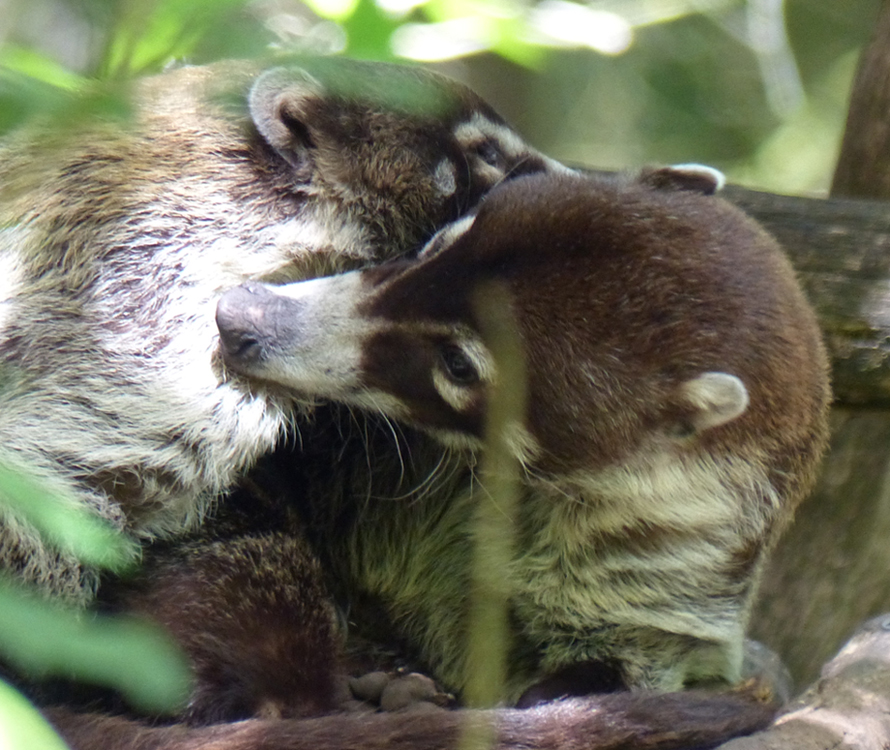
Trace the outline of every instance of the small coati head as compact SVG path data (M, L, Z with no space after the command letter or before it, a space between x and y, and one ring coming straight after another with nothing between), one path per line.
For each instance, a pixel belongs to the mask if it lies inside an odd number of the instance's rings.
M249 102L252 119L267 144L284 160L287 178L311 194L330 195L346 210L371 219L384 253L392 256L394 248L416 243L472 207L490 187L509 177L547 170L565 171L561 165L530 148L482 99L465 87L430 71L402 66L318 59L301 63L300 67L277 67L262 74L252 87Z
M635 181L592 179L569 175L528 177L497 188L474 213L441 231L414 261L403 261L360 272L272 289L252 284L231 291L220 300L217 316L224 359L232 370L292 387L300 392L376 409L424 428L448 441L475 444L482 432L487 385L502 376L485 340L472 297L492 281L506 287L525 354L530 384L523 459L551 474L596 469L646 449L691 450L795 450L818 427L827 394L824 357L814 319L779 248L756 224L719 199L700 194L716 187L698 170L656 170Z

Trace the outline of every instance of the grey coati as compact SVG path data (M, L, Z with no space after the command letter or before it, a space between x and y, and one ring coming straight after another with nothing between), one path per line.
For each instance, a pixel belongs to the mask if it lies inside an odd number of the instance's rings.
M310 526L332 519L322 546L330 551L330 563L351 590L374 597L448 688L460 691L465 672L462 629L467 595L468 526L475 502L472 468L481 438L487 386L501 377L471 300L478 286L496 281L506 287L528 368L529 402L526 417L509 435L523 470L518 549L508 571L512 618L520 648L504 697L514 701L535 681L587 663L612 664L623 687L673 691L695 683L739 681L745 624L765 554L812 483L826 441L827 361L812 313L780 248L758 225L718 198L689 189L688 171L655 170L634 181L597 180L574 175L542 175L519 179L490 192L476 213L443 230L414 261L402 261L356 272L274 288L250 283L224 294L217 309L222 356L229 371L376 412L424 431L451 453L438 455L452 475L415 502L384 502L374 479L359 479L351 491L369 498L344 521L320 498L309 511ZM452 466L462 461L466 470L455 480ZM425 460L408 452L404 463Z
M124 122L74 121L65 133L55 121L32 126L0 143L0 461L30 471L61 494L138 540L173 537L195 527L213 504L254 461L277 442L299 407L288 394L257 396L246 384L226 379L215 359L214 301L222 291L247 280L286 282L374 263L422 244L436 229L466 212L490 186L518 173L563 168L532 150L476 94L429 71L320 59L296 64L223 63L212 67L187 67L133 84L131 118ZM0 568L54 596L82 604L93 598L97 574L43 542L27 524L4 507L0 521Z

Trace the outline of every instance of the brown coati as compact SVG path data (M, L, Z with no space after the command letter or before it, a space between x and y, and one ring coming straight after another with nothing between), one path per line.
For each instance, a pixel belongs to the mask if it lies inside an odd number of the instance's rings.
M463 689L470 524L476 499L472 477L486 406L486 387L501 377L471 300L478 286L495 281L507 289L529 373L529 403L525 420L509 436L523 469L518 548L506 577L516 646L504 699L515 701L535 683L602 677L629 688L673 691L698 683L739 681L746 621L764 557L813 480L826 439L827 362L815 320L779 247L757 224L718 198L686 189L688 171L658 170L629 181L558 175L524 177L494 189L474 214L443 230L416 259L275 288L252 282L224 294L217 309L222 354L228 371L298 392L358 407L424 430L433 441L409 443L398 472L428 480L415 497L396 500L386 471L375 458L361 458L341 496L311 479L299 483L305 519L337 580L355 600L373 599L449 690Z
M629 182L521 179L496 189L477 215L446 228L417 260L276 289L253 284L224 295L217 312L226 367L249 373L258 396L285 383L305 397L327 395L365 406L367 416L324 404L303 424L293 456L279 454L221 510L203 540L153 549L140 579L123 592L124 605L168 624L194 660L200 686L184 716L192 725L252 716L233 725L153 727L106 716L49 712L73 748L241 749L368 748L439 750L456 746L462 722L475 715L495 725L497 748L707 747L768 722L772 709L743 695L649 692L738 678L744 622L761 557L809 482L824 439L825 361L816 328L787 265L772 241L750 221L717 199L672 189L710 183L706 173L666 170ZM336 709L339 634L328 586L360 634L398 636L398 647L419 657L450 688L460 690L474 460L487 383L497 376L468 301L475 283L496 277L508 286L531 366L531 410L516 433L526 471L521 509L522 545L510 572L514 642L507 699L533 705L538 699L632 686L636 691L557 700L526 709L293 718ZM777 361L793 364L793 379Z
M491 186L517 173L563 168L530 149L485 103L463 86L422 70L321 59L299 65L282 63L264 71L256 63L225 63L210 67L187 67L133 84L132 117L125 122L75 121L66 133L56 123L38 124L0 143L0 463L31 470L51 487L138 540L174 536L196 526L221 493L277 440L294 415L294 401L288 396L255 395L244 383L226 379L214 358L214 302L222 291L250 279L285 282L367 265L418 246L438 228L462 214ZM4 507L0 512L0 568L54 596L83 604L92 597L97 575L44 543L26 523Z

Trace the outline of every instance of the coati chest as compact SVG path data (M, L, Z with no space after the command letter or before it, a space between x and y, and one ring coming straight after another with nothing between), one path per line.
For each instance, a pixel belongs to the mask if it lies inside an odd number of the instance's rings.
M196 525L206 510L245 468L274 445L296 410L293 398L280 392L260 394L224 378L215 354L214 301L223 290L250 279L283 282L370 264L412 249L476 202L487 189L516 172L563 168L529 148L483 101L466 88L432 73L395 66L323 60L263 68L255 63L225 63L208 67L187 67L133 84L132 118L119 123L79 122L66 134L40 122L0 143L0 461L31 470L73 501L140 537L171 536ZM42 547L30 529L6 522L0 530L0 564L56 593L80 600L91 587L91 573L83 582L78 564Z
M489 385L509 377L492 355L473 297L493 282L506 289L528 372L528 409L512 440L524 468L520 520L522 543L508 572L515 629L535 656L510 685L514 697L532 681L583 662L616 663L625 685L674 689L698 681L738 679L745 622L764 554L810 484L826 440L827 366L816 323L787 262L773 240L751 220L716 197L695 191L702 172L659 170L632 180L605 180L566 175L522 178L496 188L474 214L443 230L415 260L276 288L248 284L222 296L216 313L224 362L232 372L363 408L421 428L467 467L479 445ZM461 615L466 605L467 526L475 500L471 480L456 489L452 481L409 503L368 498L341 547L355 585L382 597L399 623L450 687L461 688ZM375 495L372 465L367 496Z

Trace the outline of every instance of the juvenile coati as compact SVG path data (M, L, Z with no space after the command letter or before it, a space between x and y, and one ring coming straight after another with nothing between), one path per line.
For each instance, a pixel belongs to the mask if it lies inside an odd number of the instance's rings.
M271 448L294 415L295 403L287 396L256 395L244 383L227 380L212 355L215 347L214 304L221 291L250 279L284 282L366 265L411 249L473 205L489 187L518 173L563 168L532 150L480 99L463 86L422 70L330 60L262 69L255 62L184 68L133 84L131 120L77 122L61 133L56 122L36 125L0 143L0 463L30 470L65 496L139 540L174 536L196 526L210 506L256 458ZM42 541L34 530L4 506L0 513L0 568L52 595L83 604L92 598L97 574Z
M472 302L474 290L495 281L507 289L529 374L527 418L509 434L523 472L516 557L503 575L509 586L516 652L504 698L515 700L533 684L589 671L588 688L605 674L627 688L672 691L697 683L739 681L745 625L764 556L812 483L826 439L827 361L814 318L779 247L757 224L718 198L684 189L684 174L661 169L629 181L546 174L521 178L492 190L474 214L443 230L416 259L275 288L251 282L222 295L217 310L221 351L228 372L287 387L305 396L334 399L422 429L434 439L405 454L403 472L423 477L439 462L449 469L419 498L386 501L388 477L377 462L363 457L337 503L328 485L314 492L312 478L303 482L305 519L336 577L356 601L373 598L449 690L462 690L470 524L476 499L472 477L489 385L501 378Z

